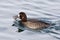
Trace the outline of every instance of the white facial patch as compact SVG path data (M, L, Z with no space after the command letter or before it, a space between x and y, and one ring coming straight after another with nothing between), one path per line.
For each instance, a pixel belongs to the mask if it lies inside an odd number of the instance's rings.
M20 16L21 15L18 15L18 19Z

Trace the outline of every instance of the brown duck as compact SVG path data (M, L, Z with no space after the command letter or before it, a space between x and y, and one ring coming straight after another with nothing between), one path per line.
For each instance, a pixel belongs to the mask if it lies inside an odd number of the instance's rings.
M36 30L34 29L39 29L48 28L51 24L38 20L34 19L27 19L27 17L25 13L24 12L20 12L19 15L20 16L16 16L13 18L17 19L18 18L22 20L19 20L23 23L21 24L28 28L32 29Z

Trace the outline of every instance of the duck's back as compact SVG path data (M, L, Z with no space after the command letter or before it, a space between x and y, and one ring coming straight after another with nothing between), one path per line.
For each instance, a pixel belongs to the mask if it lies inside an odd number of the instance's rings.
M28 22L22 22L24 25L25 26L32 29L40 29L49 27L49 24L42 21L38 21L34 20L35 21L31 20L26 21Z

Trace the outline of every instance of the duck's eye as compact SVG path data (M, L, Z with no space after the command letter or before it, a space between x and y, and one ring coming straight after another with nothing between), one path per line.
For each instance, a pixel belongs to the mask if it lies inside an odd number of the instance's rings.
M22 19L22 18L21 14L19 18Z

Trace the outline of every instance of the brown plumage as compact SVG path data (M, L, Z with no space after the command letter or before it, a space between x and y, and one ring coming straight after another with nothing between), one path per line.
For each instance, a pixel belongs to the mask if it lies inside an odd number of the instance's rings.
M22 24L26 27L30 28L31 29L41 29L49 27L51 25L49 23L45 23L45 22L34 19L27 20L27 17L25 13L24 12L20 12L19 15L19 19L21 19Z

